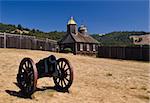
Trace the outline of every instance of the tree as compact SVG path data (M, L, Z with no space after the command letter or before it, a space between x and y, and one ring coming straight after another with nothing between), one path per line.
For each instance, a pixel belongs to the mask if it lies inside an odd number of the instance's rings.
M40 30L38 29L35 31L40 32Z
M23 28L21 25L22 24L18 24L17 28L20 30L24 29Z
M35 33L35 29L32 29L32 32Z

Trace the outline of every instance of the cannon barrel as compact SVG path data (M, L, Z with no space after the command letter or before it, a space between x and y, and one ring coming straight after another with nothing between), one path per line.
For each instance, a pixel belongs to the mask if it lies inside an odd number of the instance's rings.
M38 73L38 78L49 76L51 76L52 73L55 72L56 66L57 60L56 62L56 57L53 55L50 56L45 58L41 60L37 63L36 62L36 66Z

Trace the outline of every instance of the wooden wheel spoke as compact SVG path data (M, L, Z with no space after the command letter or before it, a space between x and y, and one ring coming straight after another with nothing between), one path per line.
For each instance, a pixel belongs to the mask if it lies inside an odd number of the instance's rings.
M28 61L28 68L32 68L30 61L29 63Z
M67 64L65 62L65 66L64 64L63 68L64 70Z
M28 60L28 68L30 68L30 62Z
M58 85L60 82L60 78L56 78L58 79Z
M30 91L32 91L32 86L29 86L28 89Z
M66 85L67 85L64 79L63 81L66 87Z
M61 63L61 68L63 68L63 60Z
M61 67L59 63L58 64L59 69L61 69Z
M32 86L27 86L26 88L26 92L31 92L32 90Z
M26 61L26 66L29 67L29 61Z
M68 67L64 72L66 73L69 69Z
M21 71L24 70L22 71L26 71L26 67L24 63L21 67L22 68Z
M23 78L27 77L26 76L25 72L19 72L19 77L23 79Z
M28 76L31 76L33 73L31 70L28 74Z
M24 75L20 73L20 78L23 78L24 76Z
M67 78L63 78L66 79L67 81L71 81Z
M21 75L24 75L25 72L19 71L20 76Z
M58 64L56 65L58 66L56 66L59 71L59 67L60 68Z
M25 85L25 81L24 79L21 83L22 87L23 86Z
M25 63L25 67L27 70L28 67L27 60Z
M70 73L66 73L67 76L70 76Z
M63 88L63 80L61 80L61 85Z

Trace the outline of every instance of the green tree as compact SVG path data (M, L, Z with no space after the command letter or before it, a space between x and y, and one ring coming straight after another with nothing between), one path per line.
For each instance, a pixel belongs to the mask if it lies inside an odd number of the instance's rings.
M21 24L18 24L17 28L20 30L23 30L23 26L22 28Z
M35 33L36 32L35 29L32 29L32 32Z

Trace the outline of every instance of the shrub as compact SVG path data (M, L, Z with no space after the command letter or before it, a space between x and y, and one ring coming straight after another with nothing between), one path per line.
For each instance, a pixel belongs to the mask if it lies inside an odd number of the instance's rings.
M72 53L72 49L70 48L65 48L64 51L66 53Z

